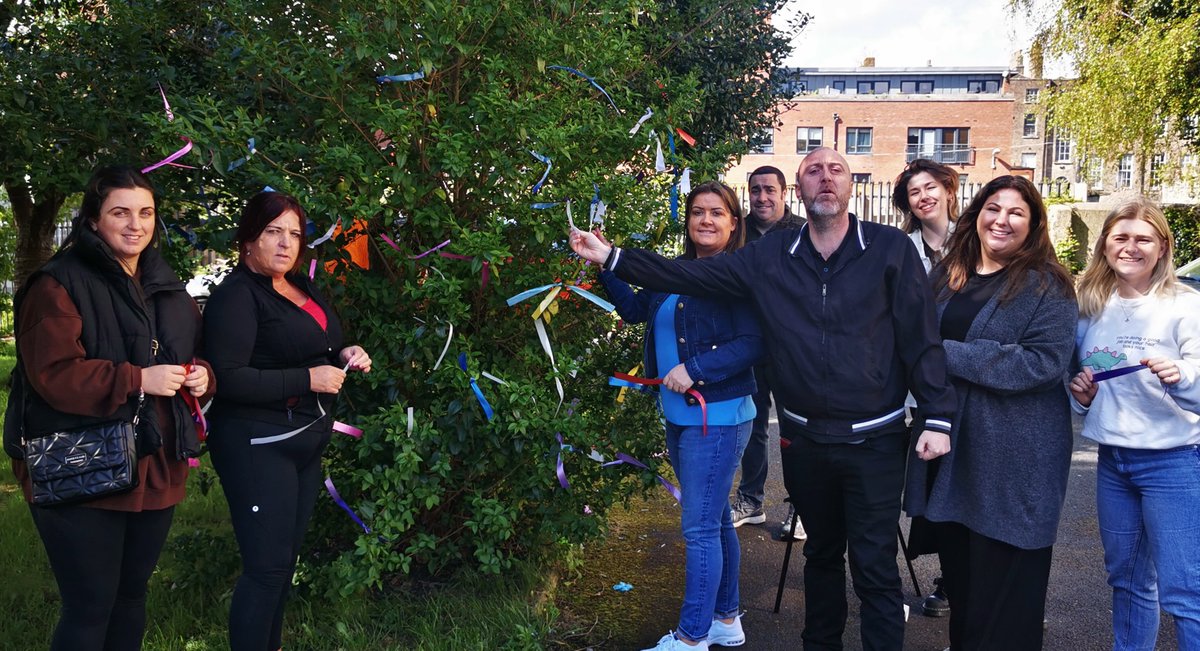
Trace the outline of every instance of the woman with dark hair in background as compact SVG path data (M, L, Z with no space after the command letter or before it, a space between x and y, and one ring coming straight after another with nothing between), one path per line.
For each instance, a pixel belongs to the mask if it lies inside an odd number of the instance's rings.
M1064 386L1073 349L1077 309L1070 275L1057 260L1048 234L1047 213L1035 185L1022 177L1002 176L985 185L959 219L948 251L933 276L948 376L952 377L960 408L951 449L938 468L928 492L924 464L911 463L905 500L909 515L923 515L934 524L945 589L950 601L950 640L953 651L1030 651L1042 648L1044 610L1052 551L1066 490L1072 447L1070 411Z
M199 453L199 433L183 393L204 401L212 387L207 364L194 358L200 335L200 313L178 277L153 246L158 239L155 191L146 176L130 167L109 167L97 170L88 183L70 233L59 252L25 282L14 301L18 363L5 420L5 446L10 455L21 457L21 441L61 431L76 430L115 420L134 422L137 442L137 486L126 492L67 505L29 506L57 582L62 602L51 651L128 651L140 649L146 623L145 608L147 584L166 539L176 505L184 498L188 458ZM28 500L32 501L30 473L24 461L14 457L13 468Z
M952 168L928 159L915 159L909 163L896 179L892 198L893 206L907 218L903 227L918 254L927 274L941 261L949 245L958 215L958 173ZM910 559L922 554L936 552L936 543L925 519L917 515L911 522L909 544L906 551ZM942 617L949 615L949 605L939 577L934 579L934 591L923 599L922 611L925 616ZM917 405L910 393L905 403L911 417ZM933 471L926 473L930 481L941 462L940 458L928 462Z
M747 305L644 290L636 292L609 270L599 275L623 319L632 323L646 322L644 363L647 377L664 379L659 401L665 420L667 449L682 493L681 523L686 545L685 593L678 628L662 637L651 651L706 649L711 645L738 646L746 641L740 620L740 548L728 499L734 475L749 437L756 408L752 397L756 389L753 367L764 351L755 312ZM736 250L744 243L746 227L735 192L717 181L697 185L686 199L684 259L705 258ZM692 388L707 402L707 416L695 397L687 393Z
M954 169L928 159L916 159L909 163L896 179L892 198L893 206L907 218L902 229L908 233L921 259L927 273L942 259L948 247L958 215L958 174Z
M1083 435L1099 443L1096 492L1099 528L1112 596L1113 649L1120 651L1155 649L1161 608L1173 616L1179 650L1200 650L1200 380L1200 294L1176 281L1173 266L1174 238L1162 210L1143 198L1119 205L1107 217L1079 287L1081 317L1077 335L1081 370L1069 383L1076 411L1084 415ZM1100 381L1097 374L1121 367L1139 370Z
M348 370L370 371L371 359L360 346L343 347L343 332L337 316L306 275L299 273L306 218L302 206L290 195L266 190L248 200L235 235L239 250L239 264L212 293L204 313L206 350L221 385L209 415L213 433L208 444L228 502L244 568L231 601L230 644L233 651L274 651L281 648L283 614L295 565L321 483L321 455L331 436L333 397L341 389Z

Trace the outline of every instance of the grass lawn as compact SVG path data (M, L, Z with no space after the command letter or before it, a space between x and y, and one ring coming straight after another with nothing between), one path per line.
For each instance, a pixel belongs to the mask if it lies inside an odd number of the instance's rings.
M562 645L562 635L554 630L558 613L549 599L544 607L536 605L547 580L541 568L525 567L498 577L468 576L420 594L404 591L329 599L313 593L293 599L288 608L283 647L288 651L351 651L396 649L449 650L478 649L536 649ZM214 651L226 648L226 619L234 580L238 570L238 559L224 499L209 470L209 493L201 492L202 473L192 473L187 500L178 508L170 537L150 586L147 630L144 648L148 651ZM45 554L19 490L5 464L0 470L0 604L0 651L28 651L48 648L58 609L57 591ZM13 343L0 341L0 405L7 403L7 377L14 363Z

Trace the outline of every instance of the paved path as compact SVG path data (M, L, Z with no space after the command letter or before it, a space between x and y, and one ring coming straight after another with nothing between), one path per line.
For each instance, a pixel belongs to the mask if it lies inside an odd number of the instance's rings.
M1047 608L1048 627L1043 648L1052 651L1101 651L1111 648L1110 615L1110 592L1105 582L1095 511L1095 444L1076 435L1068 494L1054 556ZM778 465L777 431L772 426L772 468L767 488L767 524L739 528L743 554L741 578L743 621L748 638L745 651L799 650L804 604L802 579L803 562L799 544L795 546L780 613L772 613L785 544L777 539L780 522L787 512L782 500L785 495ZM628 529L616 535L628 545L616 541L605 553L622 553L643 583L642 597L651 605L633 609L651 620L633 623L596 649L636 649L652 645L656 638L676 625L682 588L683 547L678 535L678 511L665 499L656 508L665 508L661 518L651 518L652 530ZM948 646L945 618L928 618L919 614L922 596L915 592L902 558L898 558L907 601L913 612L906 626L906 651L940 651ZM847 651L860 649L857 599L848 588L850 615L844 640ZM929 590L937 573L935 557L925 556L915 562L921 589ZM1160 631L1158 650L1176 649L1171 618L1164 617ZM603 599L621 598L602 588L612 577L596 577L590 582L586 576L582 582L599 586L594 595Z

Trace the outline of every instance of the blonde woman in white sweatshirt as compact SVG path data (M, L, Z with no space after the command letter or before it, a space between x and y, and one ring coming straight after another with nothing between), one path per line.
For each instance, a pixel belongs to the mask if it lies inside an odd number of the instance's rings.
M1083 435L1098 442L1097 499L1100 532L1113 599L1114 650L1154 650L1161 608L1173 615L1180 651L1200 651L1200 377L1200 294L1175 281L1172 262L1174 240L1161 209L1142 198L1119 206L1107 218L1077 292L1081 313L1077 334L1078 354L1082 369L1069 383L1074 409L1085 416Z

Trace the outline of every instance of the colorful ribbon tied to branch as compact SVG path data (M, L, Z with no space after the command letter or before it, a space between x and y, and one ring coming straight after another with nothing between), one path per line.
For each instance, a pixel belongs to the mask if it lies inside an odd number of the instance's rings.
M425 78L425 73L422 71L415 71L417 72L395 75L381 75L376 77L376 81L381 84L386 83L409 82L419 80Z
M649 466L623 452L618 452L614 461L609 462L602 464L602 467L607 467L624 464L632 465L641 469L650 470ZM662 486L670 493L678 503L682 504L682 495L678 488L673 485L659 474L657 478Z
M648 106L646 111L638 120L629 132L630 135L634 135L638 133L643 124L653 116L653 111Z
M616 372L608 381L611 386L631 388L641 391L645 391L651 386L663 385L664 380L655 378L642 378L620 372ZM707 436L707 406L704 397L694 388L689 388L685 393L693 397L700 406L702 414L702 435Z
M483 394L475 378L471 376L468 370L466 357L466 353L460 353L458 360L458 364L460 368L467 376L469 380L470 386L483 410L487 419L490 421L494 418L494 413L493 409Z
M175 161L190 152L193 146L193 142L188 138L181 136L180 138L186 142L183 147L159 162L153 164L142 169L141 173L146 174L165 165L174 165L184 167L190 167L175 164ZM160 83L159 89L163 99L164 109L167 116L168 122L173 122L174 116L164 91Z
M513 296L506 301L510 307L545 292L544 297L531 314L539 341L555 372L554 379L561 406L565 393L557 371L556 360L543 322L549 322L552 315L557 312L557 302L560 292L565 291L573 292L600 307L608 313L616 309L614 305L590 292L574 285L558 282L530 289Z
M347 512L353 521L359 525L365 533L369 534L373 533L367 525L344 500L338 492L330 476L326 476L324 483L328 493L338 506Z
M565 472L562 456L562 450L565 448L569 449L571 447L564 443L561 433L557 433L556 438L559 444L559 450L557 455L556 468L556 474L560 484L565 489L570 489L570 485Z
M248 161L249 157L253 155L256 151L256 143L255 138L250 138L247 143L248 150L248 154L230 163L227 167L227 172L230 172L239 167Z
M673 133L668 129L667 133L669 146L669 151L672 168L675 170L676 183L671 185L669 192L670 212L672 220L678 221L679 203L679 189L677 185L680 173L676 160L676 148Z
M603 87L599 85L594 78L576 69L564 66L555 65L551 65L546 67L548 69L563 70L587 80L591 85L601 92L615 110L620 114L620 110L611 96Z
M550 158L530 149L530 154L536 158L539 161L546 165L546 168L541 177L534 185L531 190L531 195L536 195L540 190L547 179L552 167L552 162Z

